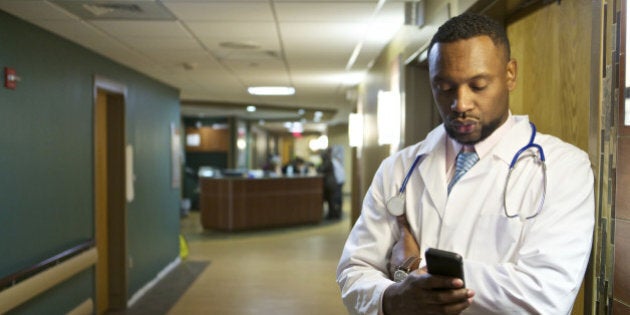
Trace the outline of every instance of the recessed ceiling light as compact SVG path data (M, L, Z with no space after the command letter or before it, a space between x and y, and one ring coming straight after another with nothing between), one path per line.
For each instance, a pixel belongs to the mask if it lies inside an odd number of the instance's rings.
M255 112L256 110L256 106L250 105L246 107L246 111L249 112Z
M295 94L295 90L293 87L275 86L259 86L255 87L249 87L247 92L253 95L291 95Z

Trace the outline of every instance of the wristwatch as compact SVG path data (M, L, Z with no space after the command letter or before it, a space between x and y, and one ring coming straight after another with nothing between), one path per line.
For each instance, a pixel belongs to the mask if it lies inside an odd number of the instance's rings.
M404 280L412 270L414 270L413 266L416 261L420 261L421 257L410 257L404 261L402 265L398 266L395 271L393 277L395 282L400 282Z

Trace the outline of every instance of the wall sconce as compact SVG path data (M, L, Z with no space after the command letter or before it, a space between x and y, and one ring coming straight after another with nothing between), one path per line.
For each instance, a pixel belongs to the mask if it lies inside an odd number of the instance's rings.
M350 113L348 121L349 137L349 147L361 147L363 142L363 116L358 113Z
M401 102L400 93L392 91L381 91L378 92L377 115L378 141L378 145L391 144L398 144L400 140L401 112Z

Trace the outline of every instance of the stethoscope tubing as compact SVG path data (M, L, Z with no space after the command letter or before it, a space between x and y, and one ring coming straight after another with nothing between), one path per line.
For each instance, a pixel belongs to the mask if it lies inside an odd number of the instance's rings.
M533 142L534 141L537 130L534 124L530 122L530 125L532 129L532 133L529 140L528 144L527 144L517 151L517 152L514 156L510 164L510 170L512 170L517 162L517 161L519 157L522 153L530 148L536 148L540 154L540 160L545 163L545 157L544 152L541 146L540 145Z
M411 167L407 173L399 190L399 194L403 194L405 192L407 184L410 178L417 166L419 162L422 157L422 155L418 155L415 159Z
M513 158L509 168L504 187L503 194L503 204L506 217L511 218L521 217L521 221L525 221L531 219L537 216L542 210L546 196L547 184L547 178L545 156L542 147L538 144L534 143L534 139L536 134L536 128L534 124L530 122L530 125L532 129L532 134L528 143L520 149L517 152ZM510 178L513 170L518 162L523 158L530 157L537 158L536 154L532 153L522 156L524 152L532 148L537 149L540 156L539 159L542 165L543 179L543 186L542 197L535 213L529 216L521 216L521 212L517 210L516 214L510 215L508 210L507 201L507 191Z

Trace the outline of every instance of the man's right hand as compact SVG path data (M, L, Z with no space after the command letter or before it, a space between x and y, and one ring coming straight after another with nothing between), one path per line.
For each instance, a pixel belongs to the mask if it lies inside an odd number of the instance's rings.
M383 311L385 315L426 314L458 314L467 308L472 304L474 293L472 290L464 288L464 282L460 279L441 276L434 276L420 270L410 273L403 282L393 284L385 290L383 298Z

